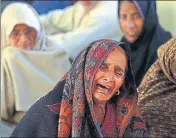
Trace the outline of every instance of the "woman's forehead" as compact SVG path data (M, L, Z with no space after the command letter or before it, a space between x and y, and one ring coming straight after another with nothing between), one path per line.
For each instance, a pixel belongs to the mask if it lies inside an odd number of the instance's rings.
M13 28L12 32L22 32L20 31L24 32L22 31L28 31L29 30L33 32L36 32L36 29L25 24L16 24Z
M116 62L122 61L126 63L126 59L127 61L126 56L126 55L124 51L120 48L115 48L115 49L111 51L105 59L107 62L107 60L111 60L118 61Z
M125 4L123 7L125 7L128 12L129 9L127 5L126 7L126 4L132 4L134 8L133 7L133 11L131 8L132 11L131 12L139 12L142 18L144 19L144 14L142 10L146 9L143 7L142 8L139 2L135 0L131 1L125 0L127 1L120 1L120 5L119 8L121 8L123 3L124 4ZM145 1L144 4L146 5ZM120 10L119 10L120 12L122 11ZM143 3L142 2L142 4L143 4ZM124 9L123 8L123 10L124 10ZM136 11L134 11L134 10L135 10Z
M29 28L29 26L23 23L21 24L15 24L14 29L20 30L20 29L24 30L23 29Z

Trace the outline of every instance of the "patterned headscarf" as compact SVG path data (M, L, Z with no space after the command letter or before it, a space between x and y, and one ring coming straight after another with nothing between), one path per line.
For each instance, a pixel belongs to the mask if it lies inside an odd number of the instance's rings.
M128 62L128 68L125 75L126 75L122 86L120 89L120 94L115 101L117 106L116 111L117 109L116 120L116 125L119 137L122 137L126 128L130 121L132 116L139 116L136 108L137 102L137 94L130 63L129 52L126 45L112 40L102 39L91 43L86 47L82 51L76 58L73 63L72 67L64 78L66 81L63 91L63 94L60 106L59 118L58 123L58 137L79 137L83 136L90 137L103 137L100 126L97 121L95 115L93 108L93 101L91 91L93 79L96 72L99 67L108 54L116 48L122 48L125 52L127 56ZM145 128L145 125L136 125L136 127L140 127Z
M148 124L150 135L152 137L176 137L176 104L175 100L176 98L176 38L172 38L166 43L161 46L158 50L158 57L157 61L153 64L146 74L139 88L139 102L138 104L142 113L144 117L145 122Z

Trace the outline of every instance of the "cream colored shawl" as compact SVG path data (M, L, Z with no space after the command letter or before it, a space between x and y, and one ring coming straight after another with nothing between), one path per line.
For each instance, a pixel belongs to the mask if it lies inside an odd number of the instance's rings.
M6 8L2 14L1 19L2 30L1 31L1 41L2 39L1 48L1 114L3 118L7 119L11 117L14 112L14 108L17 111L27 111L29 108L36 100L50 91L64 74L69 69L70 65L69 59L66 52L62 49L54 42L45 37L45 35L39 21L37 13L34 11L30 5L23 3L13 3L6 7ZM37 36L35 46L32 50L25 50L19 49L13 46L9 46L9 36L13 29L16 24L20 24L23 23L31 27L35 28L37 32Z
M158 57L157 61L153 64L144 77L144 78L139 88L139 97L138 104L142 113L144 117L144 121L147 123L149 130L150 137L163 137L175 138L176 136L176 82L176 38L173 38L161 46L158 50Z

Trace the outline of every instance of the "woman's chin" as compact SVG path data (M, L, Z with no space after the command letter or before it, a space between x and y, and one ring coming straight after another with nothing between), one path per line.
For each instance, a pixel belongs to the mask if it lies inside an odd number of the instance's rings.
M97 94L93 96L94 101L96 104L101 103L105 103L109 100L109 96L108 95L100 94L102 93L98 94Z
M129 43L133 43L138 39L135 37L128 37L130 36L126 37L126 39Z

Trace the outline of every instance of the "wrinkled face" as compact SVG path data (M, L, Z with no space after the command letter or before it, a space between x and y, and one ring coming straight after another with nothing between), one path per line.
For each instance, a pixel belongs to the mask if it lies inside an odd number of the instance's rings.
M120 4L119 17L120 25L122 30L124 34L124 36L128 42L132 43L137 40L137 39L141 33L142 31L144 22L138 10L133 2L125 1L124 1Z
M105 59L95 74L93 82L93 86L92 91L93 99L95 103L106 103L119 89L123 83L124 76L125 72L126 64L126 57L124 51L120 48L113 50Z
M13 30L10 35L9 38L9 42L11 46L13 46L26 50L32 49L34 47L37 33L35 29L26 25L27 24L17 24L13 29Z

